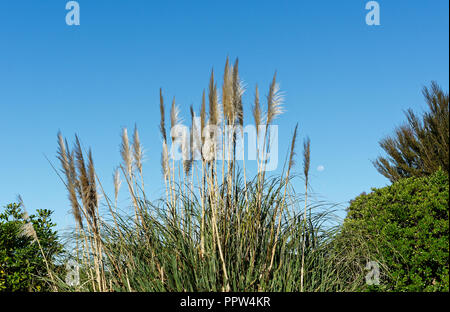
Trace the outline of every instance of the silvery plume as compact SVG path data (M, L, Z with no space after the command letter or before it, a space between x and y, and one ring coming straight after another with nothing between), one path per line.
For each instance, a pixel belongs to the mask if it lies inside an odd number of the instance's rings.
M26 222L27 223L22 224L22 225L19 232L19 236L24 237L28 237L32 239L32 243L33 242L37 241L37 235L35 230L31 222L27 212L26 211L23 215L23 217Z

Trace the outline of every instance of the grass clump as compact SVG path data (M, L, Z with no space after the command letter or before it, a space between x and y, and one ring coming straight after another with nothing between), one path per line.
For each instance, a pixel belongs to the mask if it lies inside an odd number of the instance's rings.
M162 144L161 165L166 196L153 202L145 194L142 159L143 153L137 127L130 139L127 129L123 129L120 152L123 160L113 175L114 197L108 196L96 174L91 151L84 152L77 136L72 151L62 135L58 135L58 154L76 225L75 237L76 247L75 257L80 266L80 283L72 288L60 283L59 288L66 290L103 291L331 291L354 290L361 282L361 274L349 274L340 269L339 265L343 258L336 250L333 240L336 232L332 207L328 209L321 203L312 204L307 196L309 188L310 140L305 141L303 154L304 194L297 194L293 188L293 179L302 178L295 175L295 155L298 130L296 125L287 159L281 174L273 176L266 175L270 143L268 128L283 111L283 95L274 75L269 87L265 114L261 107L257 86L252 113L257 133L257 169L254 177L248 177L245 160L237 147L238 139L244 136L244 115L242 98L245 88L239 76L238 60L232 66L227 58L220 95L213 71L210 78L207 93L204 90L197 124L194 109L190 109L192 122L189 131L179 132L182 120L174 98L170 107L170 133L166 128L166 109L163 94L160 89L160 128ZM117 206L120 185L125 185L131 200L132 214L120 213ZM179 143L181 147L182 160L177 161L169 154L169 147ZM99 212L100 196L108 212L102 216ZM219 140L220 131L224 133L223 140Z

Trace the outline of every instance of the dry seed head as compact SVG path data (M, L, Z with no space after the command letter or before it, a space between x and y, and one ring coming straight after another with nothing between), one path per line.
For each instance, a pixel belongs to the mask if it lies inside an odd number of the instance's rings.
M183 168L185 174L188 175L191 169L192 163L192 154L191 156L192 151L190 147L190 139L189 141L190 135L189 137L185 131L183 133L182 148ZM192 131L192 127L190 132L191 133Z
M38 240L37 234L26 210L21 195L17 195L19 204L23 207L24 211L23 215L22 216L25 221L25 223L21 225L18 235L22 237L28 237L32 239L32 243Z
M235 63L232 69L233 69L233 78L232 76L233 84L233 105L237 120L239 124L239 125L243 126L243 113L242 96L245 91L245 87L242 81L240 80L238 66L238 59L236 59Z
M269 93L267 97L268 108L267 111L267 119L266 124L268 125L279 115L284 112L283 111L282 104L283 104L284 98L283 94L280 90L279 85L276 81L276 72L273 77L272 83L270 85L269 89Z
M92 205L97 206L98 204L98 197L96 189L96 176L94 164L91 149L89 149L88 154L88 164L89 182L91 190L91 195Z
M297 133L298 124L296 124L296 125L293 136L291 144L291 148L290 153L289 162L288 173L290 170L294 165L295 161L295 145L296 141Z
M87 191L87 209L88 213L91 218L95 231L97 231L97 218L98 218L96 209L98 208L99 198L96 187L96 177L93 160L91 151L89 148L88 155L88 173L89 185Z
M66 177L66 186L68 190L70 203L71 203L72 213L78 225L82 228L82 220L80 208L77 198L76 191L77 185L76 172L74 163L73 158L73 154L70 153L67 147L67 142L63 138L61 132L58 132L58 143L59 147L57 153L60 161L63 168L63 171Z
M143 152L142 147L140 143L139 135L136 124L135 127L133 137L133 150L134 162L141 175L142 175L142 166Z
M230 124L234 122L235 109L233 101L233 76L232 69L230 66L228 56L227 58L224 71L224 79L222 89L222 101L224 113L225 120Z
M123 128L122 136L121 153L122 158L124 162L127 174L130 176L132 175L132 158L129 140L127 130L127 128Z
M58 138L58 148L57 155L58 153L58 158L62 164L63 170L66 175L67 176L70 170L69 169L66 146L63 139L61 132L58 132L57 136Z
M18 235L22 237L28 237L32 239L32 242L36 242L38 239L37 234L31 222L27 222L23 224L22 224L20 228L19 233Z
M117 167L113 175L114 187L115 196L115 200L117 203L118 195L121 185L122 181L120 179L119 167L118 169Z
M167 141L166 131L165 124L165 115L164 100L162 94L162 90L160 87L160 113L161 117L160 124L160 130L162 137L164 141Z
M85 164L82 150L80 142L77 136L75 136L75 145L74 149L76 162L76 167L78 171L78 179L77 184L79 188L79 194L82 201L84 207L88 208L89 204L88 199L90 191L89 182L89 178L87 170Z
M77 198L77 192L81 200L82 194L80 181L77 177L76 166L75 168L74 152L72 151L71 153L67 152L67 156L69 161L70 177L70 182L68 179L69 198L71 203L73 215L81 229L83 228L81 208ZM67 147L67 141L66 144Z
M253 109L253 115L257 133L257 137L259 134L259 126L261 123L261 112L259 99L259 95L258 86L256 85L255 95L255 99Z
M201 141L201 134L199 130L196 121L195 123L196 117L195 113L192 108L191 112L192 120L192 124L190 138L191 154L193 159L195 159L197 151L201 153L202 144Z
M200 125L201 129L200 130L200 135L202 144L202 146L204 142L203 131L204 127L205 129L206 123L206 109L205 90L203 90L201 107L200 114L201 123Z
M305 182L307 185L308 181L310 165L310 139L308 136L304 142L304 164L304 168Z
M214 81L214 71L212 70L210 79L209 88L209 124L214 125L218 125L220 122L220 109L218 101L217 87Z
M171 130L175 128L174 127L180 123L181 123L180 114L178 106L175 103L175 98L174 96L172 103L170 115L171 119ZM173 143L175 140L175 138L172 134L171 139Z
M163 141L163 145L161 159L161 164L164 177L167 181L167 177L168 178L170 173L169 168L169 161L168 150L166 141Z

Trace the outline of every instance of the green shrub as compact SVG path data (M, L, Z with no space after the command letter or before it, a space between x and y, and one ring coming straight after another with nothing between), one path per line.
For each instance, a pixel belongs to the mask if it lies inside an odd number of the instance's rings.
M0 213L0 291L45 291L49 289L44 277L48 277L48 273L45 261L46 260L51 264L51 260L61 252L62 247L58 240L57 234L52 228L56 225L49 220L52 212L48 210L37 210L37 215L30 215L28 220L24 218L24 213L19 204L9 204L3 213ZM26 223L31 223L33 227L24 232L23 227ZM38 244L35 237L39 240ZM39 244L42 248L42 253L41 250Z
M364 238L366 247L379 258L371 260L377 261L383 265L379 289L395 291L449 291L449 285L449 187L448 174L440 170L428 177L403 179L398 181L390 186L379 189L375 189L369 194L361 195L351 202L341 235L344 241L350 242L356 238Z

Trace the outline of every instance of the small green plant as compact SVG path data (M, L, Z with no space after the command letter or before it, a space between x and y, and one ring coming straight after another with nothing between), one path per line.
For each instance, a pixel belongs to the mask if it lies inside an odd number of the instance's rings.
M55 225L51 220L51 216L52 212L48 210L37 210L37 213L29 216L25 213L21 205L12 203L6 206L4 212L0 213L0 291L44 291L51 290L49 282L51 278L49 269L53 268L52 261L62 250L62 246L58 241L57 233L53 229Z

